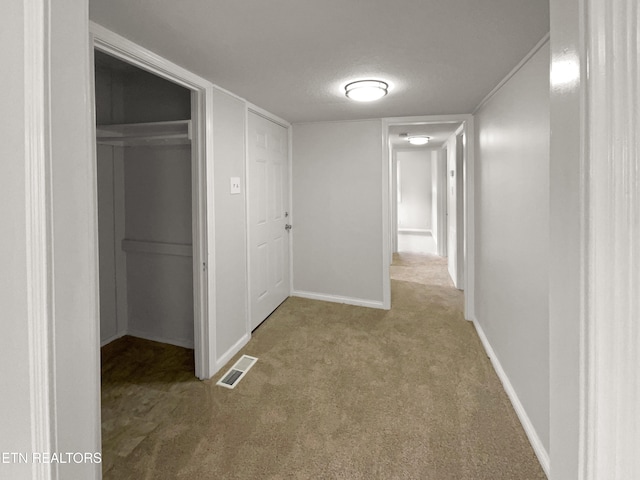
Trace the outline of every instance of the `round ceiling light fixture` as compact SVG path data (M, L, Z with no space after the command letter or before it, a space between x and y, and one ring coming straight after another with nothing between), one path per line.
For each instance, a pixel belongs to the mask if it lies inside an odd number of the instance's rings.
M425 135L407 135L407 140L410 144L415 145L426 145L429 141L430 139L431 138Z
M389 85L385 82L377 80L363 80L361 81L357 81L350 83L345 86L345 95L350 99L361 102L368 102L378 100L387 94Z

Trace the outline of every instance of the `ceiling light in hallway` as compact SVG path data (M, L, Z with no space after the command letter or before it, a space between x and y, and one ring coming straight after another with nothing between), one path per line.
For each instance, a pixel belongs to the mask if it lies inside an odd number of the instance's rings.
M423 135L408 135L407 138L408 142L413 145L424 145L428 143L430 139L430 137Z
M374 101L380 99L388 93L388 84L385 82L377 80L364 80L350 83L345 86L345 95L349 98L356 101L365 102Z

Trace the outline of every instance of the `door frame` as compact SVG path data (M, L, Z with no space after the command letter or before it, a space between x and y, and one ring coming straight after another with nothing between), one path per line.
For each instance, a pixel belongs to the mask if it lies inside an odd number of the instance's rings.
M383 150L382 187L383 197L388 201L383 201L382 209L383 229L382 233L383 253L383 300L384 308L390 308L391 302L391 294L389 268L392 262L393 248L393 231L391 210L393 198L392 150L389 138L389 127L404 125L424 125L442 123L462 123L462 130L464 137L463 179L464 185L463 217L464 231L463 253L464 277L463 281L464 297L464 318L471 321L474 317L474 282L475 278L474 267L474 240L475 236L474 225L474 147L475 139L473 114L458 114L456 115L441 115L398 117L388 117L382 119L382 142Z
M448 240L447 223L448 213L447 190L447 170L446 166L448 149L445 145L436 151L436 160L438 168L436 181L438 186L437 220L438 218L436 246L437 244L437 254L443 257L447 257L448 253Z
M94 51L98 50L188 89L192 92L191 101L192 129L192 170L192 206L194 322L195 375L201 379L209 379L216 372L216 344L215 339L216 325L215 272L215 229L213 184L213 169L205 167L213 164L213 142L211 131L213 112L213 84L175 64L91 21L89 27L91 65L94 66ZM92 114L95 119L95 80L92 72L90 85ZM95 226L96 252L98 235L96 222ZM92 124L93 135L95 139L95 124ZM97 161L95 148L93 162Z
M452 265L452 258L447 252L448 258L448 269L455 286L460 289L464 289L464 282L465 272L464 261L460 261L460 252L465 252L465 231L464 218L460 216L457 206L464 203L465 196L464 191L465 180L464 175L465 170L464 157L466 148L465 144L465 140L464 123L450 136L447 142L450 146L446 148L447 154L445 159L446 165L445 169L447 194L445 199L449 199L450 180L455 186L455 202L456 206L455 231L455 239L451 239L449 233L450 205L447 200L447 213L445 229L447 233L446 236L447 245L446 249L449 253L449 241L452 241L456 255L455 256L455 265ZM453 148L453 166L455 173L453 180L450 174L449 161L449 156ZM461 147L463 158L460 160L460 151L459 147Z
M251 295L252 295L251 276L252 268L250 251L251 247L250 212L250 204L248 192L250 187L249 182L249 145L248 126L249 114L253 113L266 119L286 129L287 129L287 144L288 152L287 156L288 182L287 186L289 207L289 223L293 225L292 181L292 125L285 120L249 102L245 102L245 154L244 183L246 187L245 195L245 225L247 238L246 245L246 257L247 261L246 272L246 282L247 286L246 299L247 306L246 327L247 334L251 335L252 329L251 321L252 315ZM289 231L289 247L288 251L289 261L289 296L291 296L293 289L293 230Z

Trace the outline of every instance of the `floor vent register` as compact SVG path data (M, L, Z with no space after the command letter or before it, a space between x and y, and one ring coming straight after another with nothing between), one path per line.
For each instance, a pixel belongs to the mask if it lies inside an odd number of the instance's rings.
M245 375L255 363L259 359L247 355L243 355L216 384L226 388L233 389Z

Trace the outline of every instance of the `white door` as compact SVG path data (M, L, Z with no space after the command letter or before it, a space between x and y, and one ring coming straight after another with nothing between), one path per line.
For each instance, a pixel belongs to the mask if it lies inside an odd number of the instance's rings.
M289 277L289 224L288 133L287 129L250 111L248 121L248 193L249 227L248 231L249 247L249 288L251 315L251 328L254 329L272 313L289 295L290 286Z
M455 285L457 281L457 250L456 246L457 242L456 229L457 228L456 209L457 192L456 185L456 150L453 146L447 149L447 158L446 162L447 166L447 246L448 268L449 273Z
M462 289L463 283L464 251L464 225L463 221L464 215L463 195L464 189L463 176L464 143L462 134L456 136L455 148L448 148L447 159L447 184L448 188L447 207L447 221L448 225L447 230L447 243L448 269L454 284L457 288Z
M464 290L464 240L465 236L464 225L464 151L465 145L464 138L464 134L460 133L456 138L456 231L456 248L457 252L456 257L456 288Z

